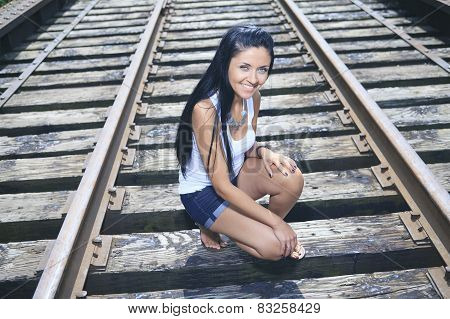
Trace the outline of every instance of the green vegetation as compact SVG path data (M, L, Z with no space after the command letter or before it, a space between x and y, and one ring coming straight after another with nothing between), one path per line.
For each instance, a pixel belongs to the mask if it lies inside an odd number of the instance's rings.
M0 7L1 7L7 3L13 0L0 0Z

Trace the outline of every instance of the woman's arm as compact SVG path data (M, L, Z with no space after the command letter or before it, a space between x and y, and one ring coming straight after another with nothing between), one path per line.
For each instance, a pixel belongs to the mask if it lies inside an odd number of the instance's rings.
M288 171L295 172L297 167L295 162L291 159L280 154L275 153L266 147L263 146L266 144L255 142L253 146L246 153L246 158L252 157L259 158L264 160L264 166L269 176L272 177L273 173L271 166L274 164L278 170L282 173L287 176L288 175ZM259 114L261 96L258 90L253 96L254 116L252 121L252 125L256 134L258 114Z
M251 218L267 225L273 228L280 224L284 223L281 218L256 202L244 192L230 182L229 178L228 169L220 136L220 122L217 129L219 130L212 144L210 162L208 167L208 156L210 148L216 112L215 108L207 99L194 106L192 121L194 133L204 165L209 168L208 173L214 188L218 195L239 209L241 213Z
M252 120L252 126L255 133L256 133L257 129L257 123L260 107L261 96L259 90L258 90L254 93L253 98L253 100L254 116ZM255 157L256 158L261 158L261 156L264 156L266 152L271 150L264 147L261 147L257 150L258 146L263 146L264 144L257 142L254 143L254 144L245 154L247 158Z

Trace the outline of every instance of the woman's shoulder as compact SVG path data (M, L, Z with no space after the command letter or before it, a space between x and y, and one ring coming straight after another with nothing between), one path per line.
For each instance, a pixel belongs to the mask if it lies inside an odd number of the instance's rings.
M194 105L193 112L193 121L200 121L203 123L210 121L213 116L216 112L216 110L213 104L210 99L203 99L198 102Z

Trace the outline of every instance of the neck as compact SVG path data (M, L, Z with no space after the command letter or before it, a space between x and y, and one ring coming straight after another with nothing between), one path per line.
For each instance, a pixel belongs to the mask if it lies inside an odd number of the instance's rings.
M241 114L241 113L243 106L243 99L240 97L236 95L235 94L231 105L231 113L234 114Z

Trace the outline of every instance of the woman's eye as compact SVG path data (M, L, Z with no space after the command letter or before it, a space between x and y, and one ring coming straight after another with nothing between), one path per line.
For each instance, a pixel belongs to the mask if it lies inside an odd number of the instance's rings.
M247 66L240 66L240 69L246 71L250 70L249 69L249 67Z
M262 69L258 69L258 71L260 74L264 74L269 71L268 70L267 68L260 68Z

